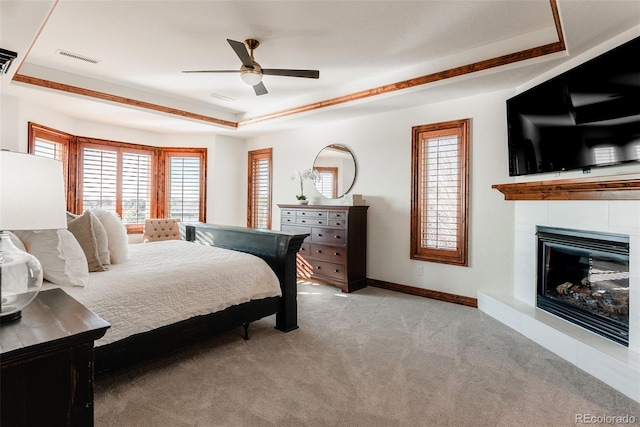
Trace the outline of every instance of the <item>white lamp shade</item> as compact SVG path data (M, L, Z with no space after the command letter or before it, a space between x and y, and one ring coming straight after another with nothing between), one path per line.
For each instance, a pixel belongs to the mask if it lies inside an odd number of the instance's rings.
M52 159L29 154L6 151L0 151L0 230L28 230L63 229L67 227L66 216L66 202L62 162Z

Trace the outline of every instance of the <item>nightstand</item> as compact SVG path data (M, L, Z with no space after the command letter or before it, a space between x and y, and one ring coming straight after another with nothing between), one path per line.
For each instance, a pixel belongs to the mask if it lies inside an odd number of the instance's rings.
M20 320L5 324L0 327L0 360L1 426L93 426L93 341L103 336L110 325L59 288L40 292L34 300L24 309Z

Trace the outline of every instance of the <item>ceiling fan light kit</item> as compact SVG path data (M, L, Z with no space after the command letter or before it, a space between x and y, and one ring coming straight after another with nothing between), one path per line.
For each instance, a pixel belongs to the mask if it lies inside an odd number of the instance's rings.
M247 84L251 86L255 86L262 81L262 73L260 68L258 64L258 66L252 69L246 68L244 65L240 71L241 75L241 79Z
M264 69L254 60L253 51L260 45L259 41L252 39L248 39L243 43L229 39L226 39L242 63L240 70L213 70L183 71L183 73L222 73L239 72L243 82L253 87L257 96L269 93L262 82L263 75L269 75L318 79L319 77L319 70L313 70L274 69Z

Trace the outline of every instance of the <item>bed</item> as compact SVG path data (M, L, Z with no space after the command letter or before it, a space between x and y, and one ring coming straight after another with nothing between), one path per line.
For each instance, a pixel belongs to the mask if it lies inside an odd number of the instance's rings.
M251 322L275 314L275 327L286 333L297 328L296 280L296 255L306 235L236 227L218 226L201 223L181 224L183 239L131 245L129 262L110 266L108 270L91 274L89 287L63 287L66 292L110 323L111 327L103 337L95 343L94 360L96 373L108 371L185 345L208 336L242 326L246 327Z

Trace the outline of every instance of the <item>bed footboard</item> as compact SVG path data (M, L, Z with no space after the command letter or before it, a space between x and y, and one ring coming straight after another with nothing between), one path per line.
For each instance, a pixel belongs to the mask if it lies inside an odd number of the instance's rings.
M279 280L282 291L282 300L276 316L276 328L282 331L287 332L298 328L297 319L297 276L296 255L308 234L297 234L267 230L215 225L203 223L181 223L181 234L185 240L248 253L255 255L265 260L275 273Z

